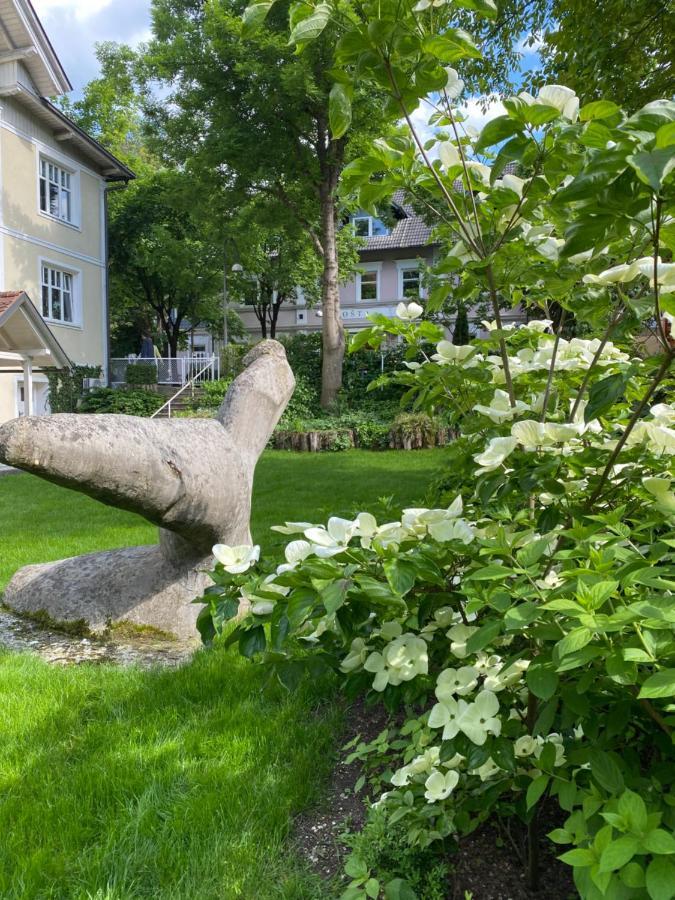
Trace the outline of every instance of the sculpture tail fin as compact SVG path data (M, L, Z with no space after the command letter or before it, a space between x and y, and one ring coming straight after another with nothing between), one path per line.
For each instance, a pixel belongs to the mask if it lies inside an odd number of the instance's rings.
M217 414L218 421L237 437L236 442L242 453L252 456L256 460L265 447L295 388L295 378L286 358L285 350L279 342L272 340L262 340L244 358L245 369L235 380L229 389Z

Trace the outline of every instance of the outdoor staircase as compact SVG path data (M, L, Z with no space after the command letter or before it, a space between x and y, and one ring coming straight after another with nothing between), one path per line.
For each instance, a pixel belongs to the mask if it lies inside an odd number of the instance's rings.
M203 386L199 382L188 385L187 389L173 399L171 405L169 414L169 407L162 408L155 416L155 418L168 418L175 415L178 412L183 412L198 408L205 393ZM174 395L175 390L171 388L168 390L162 390L161 393L165 395L167 400Z

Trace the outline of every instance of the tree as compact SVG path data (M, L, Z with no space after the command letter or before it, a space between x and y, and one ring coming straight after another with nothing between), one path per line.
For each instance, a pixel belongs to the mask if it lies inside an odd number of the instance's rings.
M325 72L335 38L333 27L300 54L288 44L288 3L282 2L273 10L265 27L255 30L262 18L258 15L241 20L245 4L238 0L220 0L207 4L196 4L190 0L153 0L154 37L145 60L151 73L172 88L169 97L154 106L154 119L161 138L161 151L204 178L219 179L234 191L251 196L266 195L283 204L303 231L321 264L321 297L323 316L322 406L333 405L341 384L345 339L340 313L338 239L340 216L337 189L343 167L381 128L383 113L375 91L357 92L351 103ZM291 8L291 22L298 36L312 25L297 4ZM353 125L348 137L343 134L347 116Z
M241 269L230 276L230 295L242 303L252 307L260 324L262 337L275 338L279 312L285 302L297 299L300 289L310 306L320 298L321 262L310 246L297 220L279 201L260 198L241 209L232 225L238 264Z
M468 343L470 339L469 326L467 311L464 303L459 303L452 340L454 345L464 345Z
M196 187L184 173L162 170L143 178L129 187L125 200L111 217L110 230L111 285L112 305L119 319L134 319L151 332L156 322L165 339L170 357L175 357L185 333L192 327L204 322L217 329L222 321L222 253L193 199Z

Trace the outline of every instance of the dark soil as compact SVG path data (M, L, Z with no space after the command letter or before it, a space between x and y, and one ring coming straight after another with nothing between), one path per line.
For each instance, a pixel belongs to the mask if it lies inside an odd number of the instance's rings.
M510 823L510 835L502 823L488 824L462 840L458 851L450 861L454 876L448 890L448 900L463 900L468 895L474 900L570 900L578 897L571 875L571 869L556 859L556 847L546 840L545 833L560 825L559 814L555 806L550 810L544 809L539 827L542 838L540 844L540 874L538 890L534 892L527 889L524 868L520 860L525 842L524 828L518 823ZM354 794L354 787L361 773L358 761L348 766L340 759L334 767L323 805L296 818L293 837L295 844L314 872L327 881L326 900L334 894L327 885L339 875L349 850L339 839L346 830L358 831L366 821L365 793ZM358 701L346 713L346 728L340 743L341 748L358 735L366 742L373 740L387 725L387 713L380 705L368 707Z
M295 821L293 839L301 854L309 863L314 872L328 881L332 879L340 872L349 850L339 839L346 829L357 831L363 826L366 816L364 792L356 794L354 788L362 769L357 761L348 766L342 759L348 754L341 751L331 776L322 806L301 815ZM346 714L346 727L339 744L340 748L358 736L366 742L373 741L386 725L388 715L381 705L367 707L360 700L350 707Z

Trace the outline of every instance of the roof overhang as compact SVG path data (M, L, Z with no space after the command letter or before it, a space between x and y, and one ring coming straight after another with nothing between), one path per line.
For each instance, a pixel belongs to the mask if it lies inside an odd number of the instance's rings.
M34 368L69 368L71 363L67 355L25 292L0 294L0 372L20 368L24 361L29 360Z
M0 0L0 52L14 53L21 52L23 61L39 93L46 96L60 95L72 90L72 86L48 37L32 5L30 0Z

